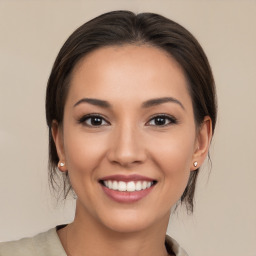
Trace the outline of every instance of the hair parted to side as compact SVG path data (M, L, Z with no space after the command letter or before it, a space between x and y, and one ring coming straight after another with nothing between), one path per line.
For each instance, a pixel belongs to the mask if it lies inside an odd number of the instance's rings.
M81 58L95 50L105 46L129 44L141 45L145 44L153 46L163 50L171 55L179 64L183 70L188 82L188 89L192 99L195 122L198 128L208 114L212 120L212 131L214 132L216 121L217 109L215 87L213 76L209 63L205 54L198 41L194 38L192 34L179 24L160 15L152 13L143 13L137 14L127 11L114 11L99 16L82 25L71 34L61 49L54 63L48 82L46 94L46 117L49 130L49 179L53 188L63 192L65 198L72 189L67 172L61 175L57 168L59 159L51 132L52 123L55 119L60 126L63 120L64 108L69 86L72 71ZM199 168L191 173L189 180L185 190L181 198L181 203L185 203L188 212L193 212L193 202L196 182L199 170Z

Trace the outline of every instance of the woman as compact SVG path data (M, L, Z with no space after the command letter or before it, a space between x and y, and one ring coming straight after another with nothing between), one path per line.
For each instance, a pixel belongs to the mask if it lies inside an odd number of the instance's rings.
M186 29L174 22L159 15L147 13L137 15L124 11L117 11L102 15L86 23L76 30L67 40L58 55L49 78L46 97L46 113L49 130L49 166L51 183L56 186L60 171L63 178L63 190L65 197L70 192L76 193L77 199L75 219L71 224L60 226L31 238L26 238L19 241L3 243L0 247L0 255L60 255L76 256L85 255L119 255L128 256L173 255L180 256L187 255L174 239L165 235L171 210L177 206L177 202L186 205L188 212L193 212L193 200L197 175L200 167L207 155L216 120L216 105L214 81L208 61L198 42Z

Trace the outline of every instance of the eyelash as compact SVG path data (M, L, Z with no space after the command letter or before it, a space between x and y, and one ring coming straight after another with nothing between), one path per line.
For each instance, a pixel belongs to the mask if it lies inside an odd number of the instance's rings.
M165 120L165 122L168 121L168 123L161 124L157 125L156 124L152 126L163 127L165 127L170 125L173 124L177 124L177 119L174 117L170 115L164 114L158 114L152 117L151 118L146 124L146 125L150 125L149 123L154 120L154 121L158 120L156 119L159 118L163 120Z
M110 124L102 115L98 114L88 114L79 119L78 122L86 126L91 127L95 127L93 128L104 126L110 125ZM165 127L173 124L177 124L177 119L174 117L169 115L163 114L158 114L150 118L150 120L146 123L146 127L147 126ZM164 120L165 123L163 124L149 124L153 121L157 122L157 118L161 119L162 122ZM98 118L98 121L101 123L97 125L94 124L93 126L92 121L93 118ZM87 123L90 119L90 123L89 124ZM167 121L168 123L165 122ZM160 121L159 119L158 121ZM105 124L102 124L103 123Z
M90 114L86 115L81 118L80 118L78 122L86 126L91 127L96 127L105 126L110 124L106 119L99 114ZM101 122L101 124L98 125L94 125L91 123L93 118L98 118ZM90 124L87 123L88 120L91 120ZM102 123L103 121L106 124L102 125Z

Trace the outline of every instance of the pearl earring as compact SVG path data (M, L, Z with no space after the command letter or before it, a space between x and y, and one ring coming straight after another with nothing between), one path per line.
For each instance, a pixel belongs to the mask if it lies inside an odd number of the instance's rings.
M198 163L196 160L193 164L195 168L196 166L197 168Z
M63 167L65 164L66 163L60 162L59 165L61 167Z

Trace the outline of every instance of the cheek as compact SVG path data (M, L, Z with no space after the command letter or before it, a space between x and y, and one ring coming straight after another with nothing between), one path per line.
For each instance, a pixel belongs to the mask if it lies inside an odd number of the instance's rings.
M73 172L78 173L81 175L85 175L94 170L100 162L104 155L106 144L102 141L104 141L102 134L86 134L80 131L71 131L67 128L66 136L64 141L65 155L67 163L67 167L71 175Z
M158 161L160 168L162 171L166 180L175 184L174 186L178 185L177 186L177 187L186 185L188 177L190 173L190 165L192 156L190 148L183 147L179 145L171 144L173 145L166 147L164 150L164 148L158 152L158 157L159 161Z
M98 133L96 137L95 134L89 135L77 130L72 130L72 132L67 130L67 135L64 142L65 154L67 164L67 168L69 173L69 178L73 188L79 198L83 198L88 202L94 203L90 199L94 197L93 192L95 188L95 184L98 184L98 174L95 170L98 168L102 158L104 158L105 147L106 143L102 143L102 136Z
M159 164L162 163L165 167L169 166L170 170L174 170L181 171L186 169L190 169L190 166L194 151L195 137L195 133L188 129L187 131L179 131L166 136L162 136L161 138L155 138L154 142L152 143L153 147L151 147L151 151L154 151L151 156L156 156L156 162L159 158Z
M187 184L189 178L190 172L191 162L193 157L194 149L194 142L195 134L189 130L186 132L178 132L161 140L155 140L155 146L151 148L152 155L154 161L158 166L163 178L165 179L164 186L166 186L166 190L172 191L170 192L175 192L175 190L177 194L182 194Z

